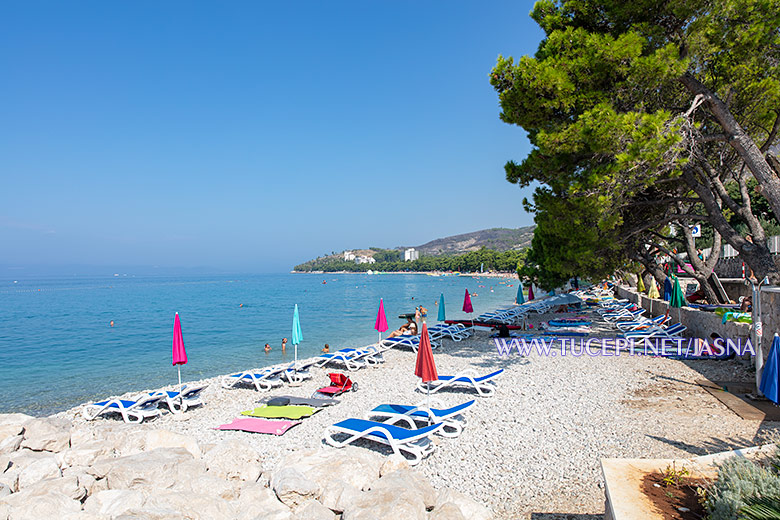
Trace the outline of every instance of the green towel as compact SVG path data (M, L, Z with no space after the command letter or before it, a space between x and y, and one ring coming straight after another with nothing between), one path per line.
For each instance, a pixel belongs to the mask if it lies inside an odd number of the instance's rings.
M255 417L272 418L299 419L310 416L320 410L309 406L294 406L290 405L282 406L273 406L263 405L252 410L245 411L241 412L242 415Z

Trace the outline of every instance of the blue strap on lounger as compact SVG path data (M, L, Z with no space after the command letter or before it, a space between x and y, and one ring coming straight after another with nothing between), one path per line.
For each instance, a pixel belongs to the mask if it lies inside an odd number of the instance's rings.
M107 407L112 408L119 408L119 403L121 403L122 407L127 408L131 407L137 403L137 401L127 400L117 400L113 402ZM101 406L106 406L109 402L109 400L105 400L103 401L94 403L94 405Z
M488 375L478 377L472 379L476 382L480 382L491 379L502 373L505 369L500 369ZM454 376L438 376L438 379L442 381L448 381L452 380ZM470 382L470 379L466 377L461 377L455 380L455 382L466 382L466 383Z
M376 422L362 419L350 418L334 424L334 426L356 432L362 432L374 427L380 426L388 431L392 438L396 440L402 440L424 436L435 431L441 427L441 423L429 426L415 430L411 430L393 425ZM384 432L378 431L368 434L389 440Z
M382 404L373 409L372 412L399 414L407 414L413 417L419 417L428 418L429 416L425 410L417 410L410 414L408 412L418 407L413 406L389 404ZM455 415L468 408L476 402L472 400L447 409L431 409L431 411L435 417L443 417Z

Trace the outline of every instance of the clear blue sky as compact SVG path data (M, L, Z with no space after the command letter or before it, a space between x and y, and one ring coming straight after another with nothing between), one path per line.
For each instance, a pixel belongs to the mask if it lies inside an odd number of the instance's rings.
M288 270L293 264L335 250L373 246L417 245L436 238L491 227L517 227L533 223L520 204L527 191L504 181L503 164L509 159L521 160L530 150L523 130L500 122L497 97L487 79L498 55L533 54L543 34L528 16L533 2L422 2L418 1L352 2L5 2L0 20L0 265L19 267L72 265L194 267L260 272Z

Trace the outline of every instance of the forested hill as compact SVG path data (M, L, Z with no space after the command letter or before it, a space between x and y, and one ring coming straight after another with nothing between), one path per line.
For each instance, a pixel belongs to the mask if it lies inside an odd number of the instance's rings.
M533 237L534 225L515 229L503 228L494 228L442 238L436 239L419 246L414 246L421 254L430 255L465 253L485 248L497 251L520 250L529 247Z
M357 256L373 258L376 262L372 264L365 263L357 264L353 260L346 261L343 252L326 255L295 266L295 271L365 271L369 269L387 271L409 270L413 271L446 270L474 270L484 265L484 269L507 271L514 271L516 264L530 245L533 234L534 225L517 229L495 228L433 240L420 246L414 246L420 256L419 260L411 262L403 262L403 250L410 246L400 246L392 249L372 248L350 250Z

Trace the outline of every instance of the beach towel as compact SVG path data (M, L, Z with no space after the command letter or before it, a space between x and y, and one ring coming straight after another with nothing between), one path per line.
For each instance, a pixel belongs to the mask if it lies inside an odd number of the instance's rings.
M318 408L338 404L340 401L333 399L301 398L299 397L284 395L286 396L268 396L258 401L259 403L268 404L271 399L278 397L286 398L290 401L287 404L294 406L300 405Z
M276 435L282 435L288 431L291 427L301 423L301 421L271 421L263 419L244 418L242 419L234 419L231 423L221 425L215 428L219 430L232 430L243 431L253 433L262 433Z
M252 410L241 412L241 415L256 417L271 418L298 419L310 416L320 410L309 406L276 406L262 405Z

